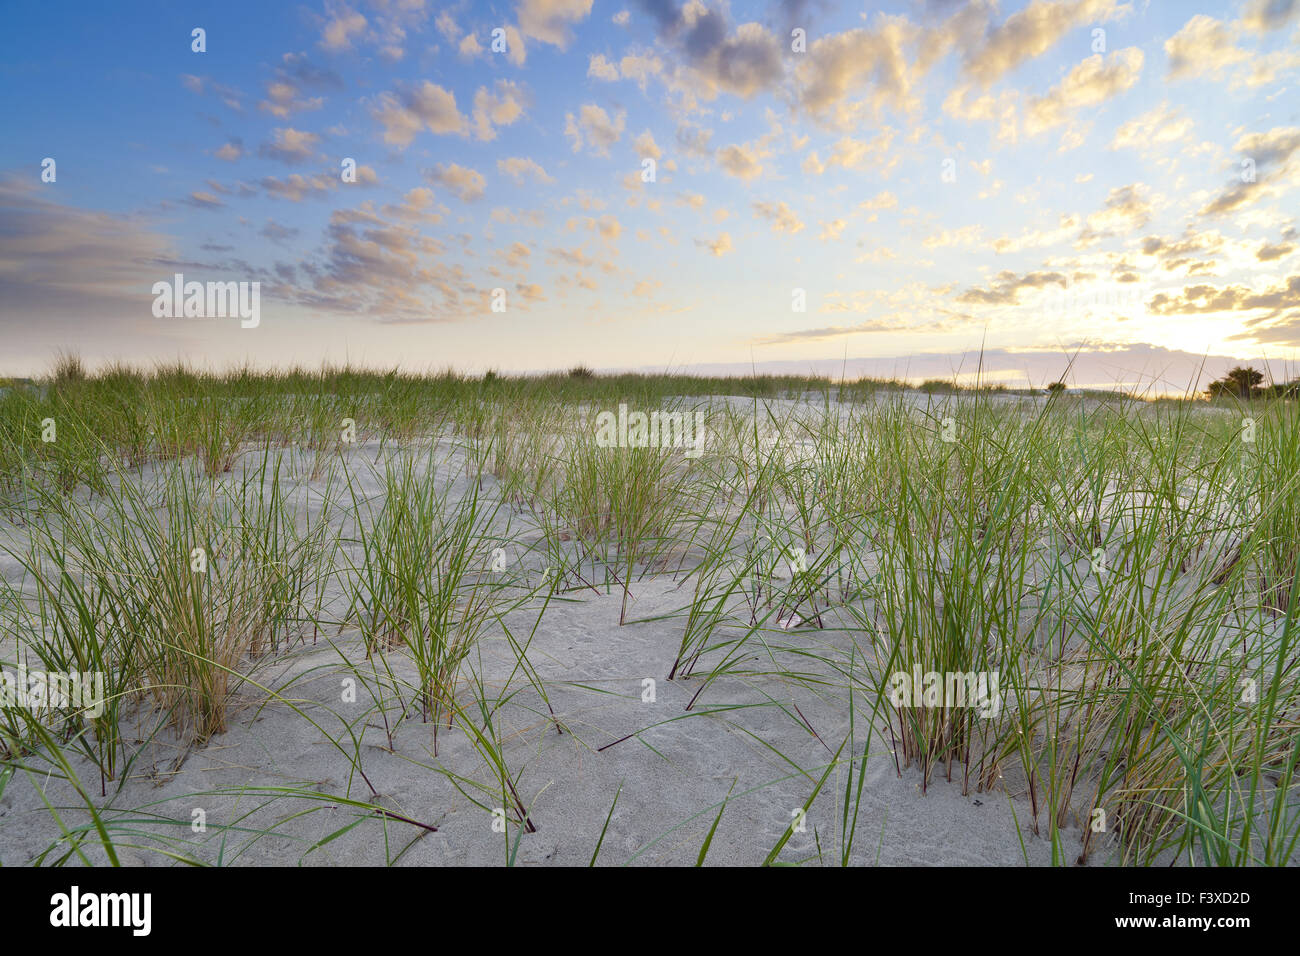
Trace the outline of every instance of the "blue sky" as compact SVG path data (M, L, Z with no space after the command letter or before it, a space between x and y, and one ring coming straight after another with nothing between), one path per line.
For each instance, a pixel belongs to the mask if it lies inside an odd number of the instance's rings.
M201 364L358 362L426 368L648 367L855 358L895 362L986 347L1003 355L1009 380L1070 353L1124 360L1138 372L1205 355L1292 360L1299 345L1300 2L1279 0L1215 3L1090 0L895 3L529 0L493 3L359 2L81 5L53 12L46 4L10 4L1 48L4 140L0 145L0 375L43 369L56 349L77 348L89 361L186 359ZM225 319L156 319L151 286L180 272L189 280L261 282L262 316L256 329ZM357 182L342 182L343 159L356 160ZM193 28L205 29L206 52L191 50ZM41 180L45 157L57 162L54 182ZM495 289L504 290L505 312L490 310Z

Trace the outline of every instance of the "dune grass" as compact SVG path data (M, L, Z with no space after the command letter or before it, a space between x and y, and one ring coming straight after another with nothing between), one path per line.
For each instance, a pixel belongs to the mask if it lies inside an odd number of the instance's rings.
M0 580L0 665L106 674L103 713L0 710L0 781L77 778L69 756L82 755L99 774L101 797L130 775L142 742L167 734L188 751L224 733L236 697L300 711L363 778L369 793L341 793L358 827L431 829L423 818L383 808L365 772L362 724L382 724L391 749L408 717L430 725L428 767L486 812L505 809L504 860L546 819L512 767L511 707L535 711L540 732L565 734L524 636L507 619L527 613L534 636L564 602L620 593L619 626L637 625L636 585L660 578L676 583L677 608L664 616L681 641L660 675L690 690L681 719L711 719L711 693L725 682L791 687L836 703L850 728L844 740L819 740L829 760L812 767L784 754L813 801L840 772L837 862L847 862L856 839L868 750L888 750L895 772L1025 801L1027 831L1050 841L1056 862L1086 861L1106 844L1121 863L1287 864L1300 847L1300 723L1296 639L1300 600L1300 406L1291 399L1146 401L949 387L789 378L709 379L564 373L540 377L385 374L347 368L215 375L177 366L90 372L66 355L50 378L0 394L0 515L9 573ZM337 645L340 664L374 699L364 717L315 716L257 679L258 668L324 636ZM605 448L594 440L593 413L619 407L704 410L709 438L698 460L675 448ZM111 852L115 838L178 860L204 857L163 813L106 808L77 782L92 819L74 834ZM894 704L889 693L896 674L996 674L996 707ZM317 798L293 787L258 793L260 813L240 838L275 834L260 812ZM459 729L479 756L478 768L447 765L437 750L438 727ZM479 655L487 640L500 641L516 663L504 685L485 678ZM711 823L700 860L737 794L690 817ZM809 724L790 699L768 695L762 705L801 727ZM592 843L605 863L608 816L593 822ZM75 861L66 845L37 862Z

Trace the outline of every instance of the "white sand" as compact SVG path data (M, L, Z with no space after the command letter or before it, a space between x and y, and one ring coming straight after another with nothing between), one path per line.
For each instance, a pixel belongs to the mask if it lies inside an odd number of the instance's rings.
M708 855L710 864L759 864L780 838L850 728L843 691L759 675L719 679L687 717L685 708L702 679L665 680L678 649L692 586L660 574L633 584L632 620L677 612L673 619L618 626L623 593L574 590L551 602L528 652L565 732L557 733L545 705L516 668L516 657L495 627L465 666L498 693L513 670L512 697L497 716L507 764L536 829L518 842L518 863L586 865L621 786L599 861L605 864L693 863L721 802L732 793ZM507 835L494 831L492 814L455 789L448 773L491 786L495 776L459 728L438 730L438 756L433 755L434 728L388 701L388 722L397 724L391 751L382 716L366 686L357 686L357 703L341 702L342 680L369 667L357 631L349 626L341 634L325 633L255 667L254 680L277 689L302 712L246 684L235 696L228 731L183 757L166 733L145 744L121 784L110 783L105 815L138 819L148 812L177 826L141 825L124 844L156 844L151 832L184 842L183 853L238 864L383 864L413 840L402 865L503 864L508 854ZM1044 811L1042 837L1030 833L1030 809L1022 781L1005 780L1004 789L966 794L938 772L924 795L916 768L896 773L887 733L872 738L851 863L1047 865L1053 858ZM0 797L0 864L26 864L60 835L33 782L19 773ZM834 771L780 860L839 863L846 767ZM747 645L748 670L813 669L783 650L817 645L823 657L848 663L850 635L830 629L769 632ZM324 794L370 801L438 829L433 833L370 815L359 826L316 850L311 846L357 818L358 811L335 804L255 791L296 786ZM70 826L87 822L70 787L57 780L37 779ZM318 508L323 481L306 482L307 464L290 499L303 508ZM330 735L352 750L345 722L360 739L361 768L379 793L375 798ZM526 516L514 516L515 559L538 535ZM506 619L518 639L527 640L537 610L521 608ZM165 856L145 849L122 848L124 863L167 865ZM1091 864L1113 863L1115 842L1108 835L1094 844ZM1066 860L1078 856L1081 832L1074 827L1059 835ZM860 756L867 737L867 719L860 700L853 751ZM413 669L400 651L386 655L398 677L410 681ZM357 447L351 457L377 459L392 452L371 441ZM98 773L88 761L75 761L87 786L98 797ZM4 541L22 543L26 530L5 521ZM380 484L365 468L353 467L368 491L378 493ZM207 833L194 833L190 825L198 808L206 813ZM642 702L643 679L656 680L656 702ZM17 581L16 562L0 555L0 572ZM0 644L0 660L12 667L12 639ZM341 587L331 583L333 611L341 614ZM474 794L483 803L501 805L500 795ZM535 580L539 561L525 572Z

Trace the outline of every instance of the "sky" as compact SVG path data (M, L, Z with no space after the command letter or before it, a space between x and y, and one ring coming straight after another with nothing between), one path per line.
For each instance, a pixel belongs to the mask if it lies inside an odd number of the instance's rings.
M1015 384L1055 379L1072 360L1075 385L1156 380L1174 391L1237 360L1266 360L1281 378L1300 354L1300 0L1096 0L835 2L831 0L565 0L123 3L8 3L0 50L0 375L39 375L62 349L93 363L187 361L203 367L352 364L420 369L528 371L584 365L601 368L890 372L916 378L974 374ZM186 282L258 282L261 315L254 328L229 317L156 315L154 286L180 273Z

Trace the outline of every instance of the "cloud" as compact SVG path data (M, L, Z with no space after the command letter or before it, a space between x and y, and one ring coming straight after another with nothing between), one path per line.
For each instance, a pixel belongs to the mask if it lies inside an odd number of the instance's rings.
M1040 289L1054 284L1066 289L1068 281L1066 276L1058 272L1033 272L1021 275L1005 269L998 274L990 285L984 288L972 287L957 296L956 301L963 304L1000 305L1018 305L1021 292L1029 289Z
M679 7L671 0L641 0L640 5L655 21L660 39L674 51L685 66L684 75L678 78L678 90L690 96L701 95L706 99L713 99L720 90L749 99L759 92L774 88L784 75L781 43L765 26L756 22L742 23L732 31L725 14L721 9L710 9L697 0L692 0ZM624 76L630 74L625 59Z
M626 114L621 111L613 120L604 109L591 103L580 106L577 117L572 113L567 113L565 131L575 153L580 151L585 143L595 155L607 156L609 147L619 140L624 130Z
M521 242L515 241L507 249L498 251L499 255L509 268L518 268L524 265L531 256L531 250Z
M943 230L926 238L923 242L924 247L928 249L958 246L971 246L979 242L982 236L982 227L978 225L972 225L950 230Z
M212 81L208 78L187 74L181 74L182 84L190 91L200 95L206 95L209 91L220 98L226 106L237 112L242 112L243 108L242 104L243 94L237 89Z
M616 217L610 214L604 214L598 218L594 217L570 217L566 222L566 227L570 232L582 227L599 234L602 239L608 242L613 242L621 235L623 227ZM560 249L561 256L579 265L588 265L588 261L582 258L576 258Z
M492 29L502 29L504 36L504 53L507 60L518 68L524 66L527 58L526 44L518 28L511 24L506 24ZM475 33L469 32L456 43L456 51L459 58L469 62L479 57L491 58L491 47L481 43Z
M524 115L527 99L526 90L519 84L506 80L498 80L492 94L484 87L479 88L474 96L473 117L475 135L479 140L488 141L495 139L497 134L494 127L513 124Z
M771 223L771 228L774 233L798 234L804 227L804 223L798 219L797 215L783 202L753 202L753 208L756 215L767 220Z
M1252 158L1258 167L1272 167L1283 168L1289 165L1300 148L1300 127L1275 127L1267 132L1249 134L1241 138L1235 146L1235 151L1240 155Z
M964 23L957 32L957 42L962 48L963 67L966 75L986 88L1023 63L1042 55L1054 46L1070 31L1080 26L1098 24L1124 14L1129 8L1113 0L1061 0L1057 3L1032 0L1025 8L1011 15L1000 25L987 29L981 36Z
M1288 314L1285 321L1278 321L1258 319L1249 319L1245 321L1246 330L1241 333L1229 336L1229 340L1253 340L1263 344L1273 344L1291 347L1300 347L1300 308Z
M281 119L287 118L296 112L309 111L320 109L325 101L320 97L300 98L298 89L292 84L281 81L273 81L267 85L267 99L259 104L259 108Z
M838 239L847 225L846 219L836 219L828 222L825 221L821 222L822 230L819 238L824 241L833 241Z
M675 136L678 145L686 155L698 158L708 157L711 153L710 142L713 134L712 130L693 127L686 124L678 125Z
M971 98L976 86L970 83L955 85L943 102L943 111L953 117L968 121L998 121L997 142L1013 145L1018 142L1017 110L1020 96L1017 90L1002 90L997 96L987 93L982 93Z
M832 326L799 330L758 338L753 343L762 345L789 344L820 341L853 335L874 333L933 332L947 331L950 327L946 322L931 322L918 325L906 325L895 319L877 319L865 321L851 326Z
M450 190L463 202L475 201L483 197L486 183L484 177L475 170L455 164L439 164L435 169L426 171L424 175L429 182L443 185Z
M783 68L780 48L775 37L760 24L751 22L739 25L734 33L701 55L694 56L691 64L696 73L705 77L716 87L747 99L775 85L783 74Z
M241 138L235 137L230 140L213 154L218 158L230 162L234 162L240 159L244 154L243 144Z
M1194 231L1189 227L1179 239L1167 238L1156 235L1146 237L1139 247L1142 255L1156 258L1165 272L1185 269L1191 272L1204 266L1206 257L1221 252L1224 247L1224 237L1215 230Z
M1176 108L1171 108L1168 103L1164 103L1121 125L1118 129L1110 145L1110 149L1139 148L1177 142L1188 136L1194 127L1193 121Z
M1217 287L1206 283L1186 287L1178 294L1158 293L1147 304L1148 310L1154 314L1167 316L1214 313L1267 310L1268 314L1247 320L1245 324L1251 329L1233 337L1237 339L1259 337L1259 330L1281 314L1285 309L1300 309L1300 275L1296 275L1258 291L1242 285ZM1288 328L1293 331L1298 327L1292 322ZM1299 313L1290 318L1300 318Z
M528 303L545 301L545 296L542 288L539 284L516 283L516 290L524 300Z
M586 19L590 14L593 0L519 0L517 7L517 17L520 29L525 36L565 49L572 38L570 25Z
M736 144L725 147L717 151L716 158L719 165L727 174L745 181L758 177L762 172L762 166L758 161L758 156L755 150L747 145Z
M412 225L390 223L364 203L360 208L336 210L330 218L323 256L304 264L302 270L309 278L308 285L296 286L286 283L276 290L277 296L307 307L354 315L370 315L387 322L428 322L462 316L479 293L460 267L437 261L445 250L440 241L424 236ZM430 290L441 295L435 299Z
M453 17L450 10L444 9L436 16L435 26L448 42L454 43L461 34L462 30Z
M556 246L549 250L551 256L562 262L581 267L590 267L600 264L579 247L568 249Z
M314 149L320 141L319 135L290 128L274 128L272 140L259 148L259 155L289 164L299 164L311 158Z
M268 218L264 226L259 232L259 234L275 242L279 242L296 237L300 233L299 229L285 226L276 222L272 219Z
M1252 88L1273 83L1280 73L1300 66L1300 37L1295 37L1292 50L1281 50L1265 54L1255 53L1249 60L1249 70L1241 72L1234 76L1229 88L1234 90L1240 88ZM1274 94L1275 96L1285 91L1285 89Z
M588 76L607 82L615 82L621 78L634 80L644 92L649 77L663 73L663 62L652 53L630 53L616 63L608 59L602 54L593 54L589 56Z
M658 161L662 156L662 152L655 141L653 135L650 130L645 130L634 140L633 145L636 152L639 156L652 158Z
M518 29L512 25L507 25L503 27L506 43L506 53L508 61L519 68L526 64L526 46L523 38Z
M1072 70L1061 84L1055 87L1044 97L1031 97L1028 103L1025 119L1025 131L1031 136L1067 121L1073 113L1085 107L1096 105L1127 90L1136 84L1140 76L1144 59L1142 51L1136 46L1113 52L1107 60L1099 53L1085 59Z
M290 79L301 89L320 90L340 90L344 88L344 81L334 70L314 64L304 52L291 52L283 54L277 73L281 78Z
M1214 199L1205 205L1198 213L1203 217L1213 217L1230 213L1277 193L1282 183L1295 178L1300 154L1300 127L1276 127L1266 133L1250 133L1238 140L1233 149L1244 163L1253 164L1254 177L1247 176L1244 166L1231 183Z
M446 208L436 205L434 191L426 187L416 187L408 190L399 204L385 204L382 208L383 215L404 221L437 224L447 212Z
M351 48L353 39L361 35L367 27L367 21L364 16L345 5L333 5L323 30L320 45L325 49L332 51L343 51Z
M663 70L663 63L658 57L651 53L642 54L627 54L619 61L619 69L623 79L634 80L643 92L650 77L661 74Z
M225 204L220 198L212 193L204 191L194 191L184 201L189 205L203 209L216 209L224 206Z
M1179 32L1165 42L1164 47L1169 63L1168 74L1171 79L1187 77L1206 77L1218 75L1225 68L1249 58L1249 54L1235 46L1231 30L1223 22L1199 13L1190 19Z
M1247 29L1259 33L1263 33L1283 27L1300 13L1300 0L1249 0L1243 13L1241 23Z
M512 210L508 207L494 207L490 215L491 222L521 225L537 229L543 228L545 222L545 214L540 210Z
M471 59L485 53L486 48L482 46L475 35L471 33L465 36L459 43L457 49L458 55L465 59Z
M859 28L819 38L810 45L795 72L797 101L801 109L818 121L833 128L848 129L862 120L862 107L868 105L877 113L884 104L901 110L914 107L913 88L920 76L909 63L905 46L916 37L916 28L902 18L883 18L875 31ZM849 99L865 88L870 91L870 97L860 102Z
M603 239L611 242L618 239L622 231L622 225L614 216L607 214L600 217L594 221L594 227Z
M297 112L317 110L323 106L324 98L319 96L311 97L304 95L304 90L338 90L343 88L342 78L334 71L314 65L305 53L291 53L284 54L272 80L268 82L266 89L266 99L259 104L260 109L280 119L285 119Z
M322 173L314 175L309 178L296 173L283 180L273 177L264 177L258 183L269 196L294 202L298 202L309 196L316 198L323 196L340 185L339 177ZM359 182L361 169L359 166Z
M435 134L467 134L468 120L457 108L454 93L426 80L420 86L399 93L383 92L378 96L370 111L373 118L384 127L383 141L387 144L406 148L423 128Z
M882 210L896 208L898 204L897 197L891 192L886 190L879 193L874 197L859 204L858 209L868 212L872 212Z
M895 135L892 129L886 127L870 141L857 140L847 136L840 139L835 143L826 161L822 163L818 152L814 151L806 157L802 166L804 173L820 175L826 170L833 167L849 170L869 170L883 176L888 175L900 160L898 153L891 148Z
M257 183L269 197L298 203L306 198L322 198L342 185L340 174L322 172L307 176L295 173L283 179L271 176L262 177ZM356 170L357 178L355 184L348 184L348 188L377 185L380 180L372 166L359 165ZM241 182L239 186L239 197L244 198L256 195L256 191L249 185Z
M549 184L555 181L539 164L530 158L524 157L509 157L498 160L497 165L497 171L511 178L519 185L523 185L526 179L541 184Z
M733 247L731 237L729 232L723 232L716 240L702 239L695 240L696 245L707 248L715 257L720 257L731 251Z
M1257 50L1249 51L1236 45L1238 38L1254 39L1247 34L1261 35L1285 25L1294 16L1298 6L1296 0L1265 0L1248 5L1242 20L1226 23L1205 15L1198 15L1189 20L1182 29L1165 43L1170 78L1219 78L1225 70L1238 64L1246 64L1245 68L1233 73L1229 89L1250 88L1272 83L1280 73L1300 65L1300 52L1296 52L1294 37L1290 48L1267 53Z
M592 54L589 59L588 76L608 82L618 81L620 75L617 66L609 61L601 54Z
M1089 216L1086 223L1087 227L1080 236L1080 244L1089 245L1102 236L1139 229L1146 225L1152 215L1152 205L1146 200L1147 186L1138 183L1114 188L1108 194L1104 209Z
M1256 258L1262 262L1276 261L1288 257L1297 247L1294 243L1282 242L1272 244L1265 242L1260 247L1256 253Z
M5 226L0 232L0 321L7 352L16 355L19 341L45 341L48 347L65 346L72 336L92 338L108 317L115 334L132 317L148 318L150 297L146 294L152 282L171 278L174 253L170 238L150 230L142 219L122 212L99 212L56 203L46 198L52 192L32 183L29 177L0 177L0 210ZM83 324L86 315L96 316L95 323Z

